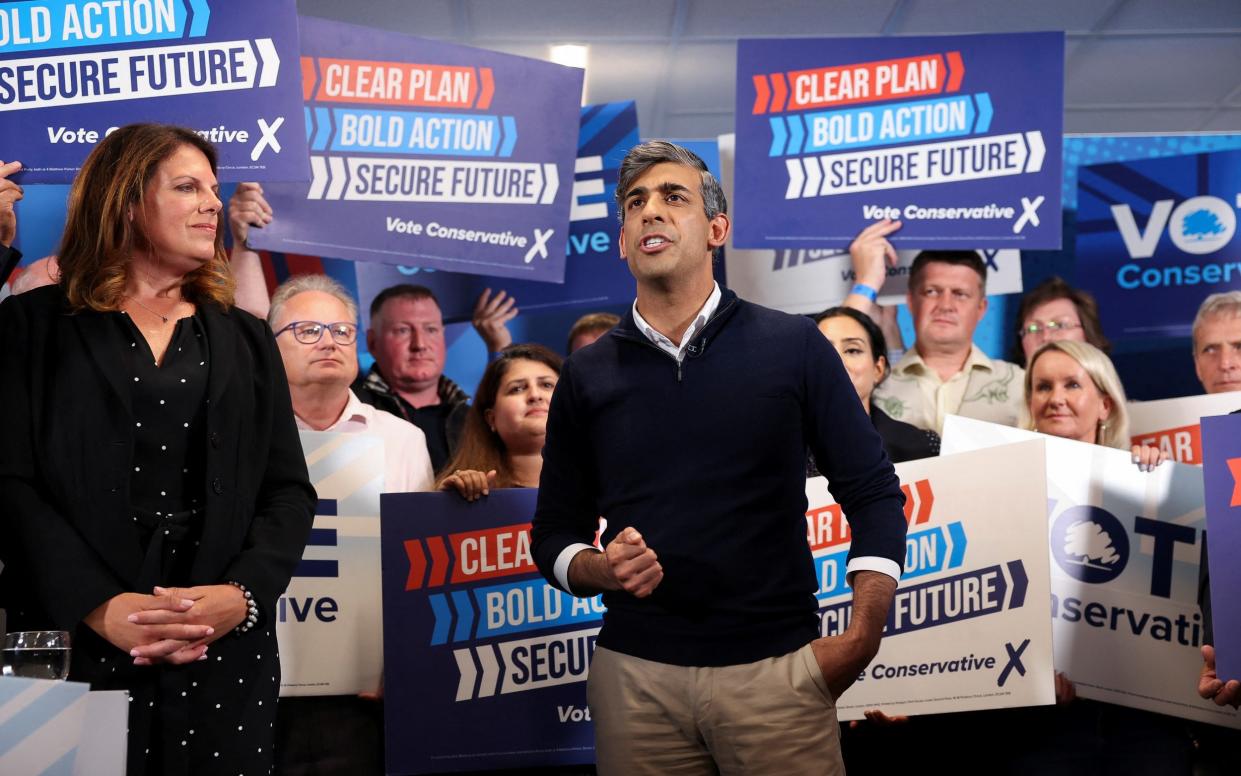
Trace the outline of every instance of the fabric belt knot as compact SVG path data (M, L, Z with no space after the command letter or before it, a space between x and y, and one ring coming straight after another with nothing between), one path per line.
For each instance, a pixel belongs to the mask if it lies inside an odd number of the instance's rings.
M138 584L139 591L148 591L157 585L175 584L164 578L172 565L172 555L179 546L200 533L204 509L194 509L160 513L134 507L133 515L139 528L140 536L146 548Z

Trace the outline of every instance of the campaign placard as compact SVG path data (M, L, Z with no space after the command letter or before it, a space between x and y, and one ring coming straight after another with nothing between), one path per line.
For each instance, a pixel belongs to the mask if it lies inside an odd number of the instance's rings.
M1217 675L1226 680L1241 678L1241 602L1237 601L1236 591L1241 590L1241 568L1236 561L1236 549L1241 546L1241 415L1229 415L1202 418L1204 449L1203 469L1207 523L1210 534L1211 550L1208 554L1210 577L1212 624L1216 654Z
M221 181L305 181L309 172L301 96L302 74L297 64L299 45L295 0L272 0L245 4L215 0L30 0L0 4L0 145L7 159L21 159L24 168L14 179L23 184L70 183L93 146L114 129L137 121L168 123L189 127L215 145L220 154L218 176Z
M249 235L252 248L562 283L572 200L583 71L536 60L309 17L301 18L301 59L311 172L310 184L265 186L266 195L276 215L271 225Z
M382 516L386 747L387 772L400 774L593 763L593 729L585 695L585 682L603 612L601 598L575 598L547 584L534 565L530 550L530 525L538 493L535 489L501 489L472 504L455 493L385 494L381 500Z
M414 773L593 762L593 732L585 699L585 683L603 611L601 599L575 599L545 583L530 557L529 523L537 493L510 488L471 505L453 493L382 495L386 686L389 772ZM898 464L910 527L905 572L879 656L838 704L840 719L857 719L877 705L892 713L926 713L1052 703L1054 696L1043 508L1042 445L1037 442L997 451ZM823 478L808 480L807 540L815 558L823 635L836 635L847 626L852 594L844 579L850 536L840 508L829 499ZM1011 522L996 522L990 504L1012 502ZM398 735L412 727L420 736Z
M747 183L737 192L735 244L747 248L845 248L864 227L883 218L900 219L905 226L890 238L896 246L956 249L1059 248L1064 35L1058 32L958 36L739 40L736 103L737 177Z
M1075 683L1078 696L1239 729L1241 718L1235 710L1198 697L1196 689L1201 666L1202 620L1197 598L1205 522L1202 469L1168 461L1149 473L1138 471L1128 452L951 415L945 423L941 452L946 455L998 446L1028 439L1043 439L1046 444L1046 529L1051 559L1051 610L1056 668ZM1005 515L1014 502L1004 501Z
M1231 150L1241 150L1241 133L1217 132L1174 132L1166 133L1134 132L1130 133L1066 133L1064 139L1064 172L1062 188L1063 208L1067 211L1078 211L1078 171L1085 167L1106 163Z
M382 627L380 597L379 497L384 485L384 450L382 438L371 434L300 431L300 437L311 481L319 497L308 544L285 593L278 600L275 614L281 666L281 696L350 695L378 690L382 676Z
M1041 474L1044 450L1036 440L982 453L966 453L899 464L895 467L906 497L905 514L908 526L904 567L878 654L836 705L841 721L862 719L866 710L879 708L888 714L922 714L1048 704L1055 702L1044 509L1045 481ZM824 636L840 635L848 624L852 595L844 577L850 534L840 507L827 494L823 477L807 480L807 532L819 580L821 632ZM1003 521L996 518L995 504L1006 504Z
M577 308L604 307L632 301L635 283L617 247L618 226L614 194L620 162L629 149L638 142L638 121L635 103L627 101L581 107L563 285L559 284L440 271L427 267L361 262L356 263L357 280L365 324L369 322L368 302L382 289L402 283L420 284L434 290L446 322L466 321L471 319L474 303L485 288L502 288L515 298L522 312L541 312Z
M1170 460L1191 464L1203 463L1200 421L1205 416L1226 414L1241 409L1241 392L1229 392L1143 402L1128 402L1131 444L1143 444L1160 447Z
M1237 210L1241 202L1241 150L1219 152L1085 166L1078 171L1077 282L1095 295L1107 318L1108 334L1114 340L1163 336L1189 336L1196 311L1208 294L1241 288L1241 238L1237 238Z
M744 249L735 247L730 235L724 254L728 286L748 301L795 314L814 314L842 303L856 281L847 249L819 248ZM979 251L985 262L987 271L986 295L1019 293L1023 290L1020 251L988 249ZM899 261L896 266L888 268L888 276L876 301L882 305L905 304L909 270L918 250L898 250ZM719 136L721 182L730 203L734 197L735 135Z

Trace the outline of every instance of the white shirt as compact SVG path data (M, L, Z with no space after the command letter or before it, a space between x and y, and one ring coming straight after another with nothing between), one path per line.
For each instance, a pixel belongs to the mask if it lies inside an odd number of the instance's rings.
M694 337L704 328L707 322L717 309L722 298L722 293L718 283L713 283L713 290L695 318L687 328L679 344L675 343L649 325L639 313L636 299L632 306L632 316L640 331L653 343L677 359L678 364L683 361L687 350Z
M418 427L387 412L362 403L350 389L349 398L340 417L324 431L346 433L374 433L383 440L385 459L384 492L424 492L434 490L434 476L424 434ZM297 427L301 430L317 431L300 418L295 416Z
M683 361L688 347L694 338L705 326L720 304L722 293L718 283L713 283L713 291L683 336L680 343L674 343L667 337L655 330L639 313L636 299L632 307L632 316L640 331L654 344L677 359L678 364ZM850 580L854 572L864 570L884 573L899 582L901 573L900 566L889 559L876 556L860 556L849 560L846 569L846 579ZM554 576L565 590L572 591L568 577L569 564L579 551L599 549L583 542L567 546L558 556L553 567Z

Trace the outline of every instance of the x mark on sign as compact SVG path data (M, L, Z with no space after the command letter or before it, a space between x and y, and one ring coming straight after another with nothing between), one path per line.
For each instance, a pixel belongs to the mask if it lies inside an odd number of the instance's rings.
M530 263L537 255L545 259L549 258L547 242L554 233L554 229L543 230L536 228L534 231L535 244L526 252L524 259L524 263Z
M1028 223L1036 227L1040 225L1040 221L1037 214L1037 209L1042 205L1045 200L1045 196L1039 196L1032 201L1026 197L1021 198L1023 213L1013 225L1013 234L1020 233L1024 226Z
M250 155L251 161L257 161L265 149L269 147L276 153L281 152L281 146L275 135L286 119L282 116L277 118L269 125L263 117L257 120L261 134L260 138L252 150Z
M1228 459L1227 463L1234 482L1234 487L1230 503L1230 507L1234 507L1241 506L1241 458Z
M1002 671L997 681L998 686L1003 687L1005 684L1012 670L1016 670L1021 676L1025 675L1026 671L1020 659L1021 655L1030 644L1030 639L1026 639L1015 649L1011 643L1006 643L1005 648L1008 654L1008 662Z

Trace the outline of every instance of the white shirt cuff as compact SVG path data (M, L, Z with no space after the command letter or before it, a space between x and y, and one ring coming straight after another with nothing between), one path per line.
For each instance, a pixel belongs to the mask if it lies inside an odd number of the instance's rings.
M575 595L569 583L568 574L572 559L580 552L584 550L601 551L593 545L582 543L576 543L568 546L558 555L553 567L553 573L560 586L571 595Z
M899 584L901 576L901 569L899 565L890 559L877 556L864 556L853 558L848 562L846 572L846 583L852 586L852 575L858 571L872 571L882 573L893 578Z

